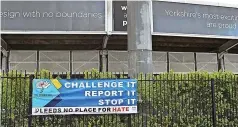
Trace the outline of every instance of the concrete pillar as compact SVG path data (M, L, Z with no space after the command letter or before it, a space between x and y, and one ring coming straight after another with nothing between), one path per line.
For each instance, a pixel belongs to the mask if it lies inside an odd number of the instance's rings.
M9 61L8 63L9 58L8 60L9 55L9 51L4 50L6 49L1 49L1 55L2 53L1 58L1 63L2 61L1 66L1 73L2 71L7 72L8 71L8 67Z
M128 26L127 24L128 40L128 51L129 55L128 64L128 73L131 78L135 77L138 73L151 73L153 68L152 59L152 45L151 24L151 1L127 1L127 18Z
M6 72L8 67L6 66L8 66L7 63L8 63L7 60L7 56L2 56L2 69L1 67L2 71Z

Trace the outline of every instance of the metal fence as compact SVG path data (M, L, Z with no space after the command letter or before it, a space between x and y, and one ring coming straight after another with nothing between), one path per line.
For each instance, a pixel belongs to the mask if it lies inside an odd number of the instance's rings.
M74 78L81 79L121 78L128 78L126 74L118 73L98 73L98 72L71 74L72 73L64 74L38 73L29 75L25 73L13 71L8 73L2 74L2 82L1 87L2 91L1 106L1 122L2 126L15 127L66 127L189 127L198 127L221 126L234 127L238 126L238 76L231 74L224 74L220 73L214 74L197 73L191 74L173 74L173 73L154 75L138 75L138 91L139 95L138 100L138 114L118 115L81 115L35 116L31 116L31 100L32 92L31 83L34 78L66 78L70 79Z

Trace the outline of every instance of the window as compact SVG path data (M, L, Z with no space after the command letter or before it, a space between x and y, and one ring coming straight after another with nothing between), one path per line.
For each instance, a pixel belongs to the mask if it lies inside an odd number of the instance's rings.
M40 69L44 69L48 70L52 72L70 72L70 51L40 51L39 54L39 67Z
M72 63L73 67L72 69L73 73L79 72L83 72L87 70L91 70L92 68L99 69L99 52L97 51L73 51L72 54Z
M197 65L198 71L204 71L213 72L218 71L218 70L217 54L216 53L197 53Z
M169 69L174 71L175 72L188 72L195 71L195 64L194 53L186 52L173 52L169 53Z
M111 72L128 72L128 52L126 51L108 51L108 71Z
M153 53L152 51L152 55L153 59L152 57L153 63L153 72L156 73L167 72L167 53L165 52L158 52L154 51Z
M238 72L238 54L226 54L224 55L225 65L225 70L228 71L232 72L237 74Z
M26 51L28 50L21 51L17 50L13 50L11 51L10 52L9 65L9 69L12 70L18 70L25 71L25 70L29 73L30 73L34 72L37 68L37 51Z

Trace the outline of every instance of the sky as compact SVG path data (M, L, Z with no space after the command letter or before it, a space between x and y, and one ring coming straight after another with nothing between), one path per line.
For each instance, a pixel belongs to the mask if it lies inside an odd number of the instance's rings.
M238 0L206 0L208 1L212 1L216 2L216 1L224 3L238 3Z
M204 1L215 2L218 3L216 2L220 3L231 4L238 4L238 0L189 0L192 1Z
M206 1L218 3L216 2L220 3L231 4L238 4L238 0L183 0L186 1ZM35 1L33 0L0 0L3 1ZM40 1L49 1L47 0L37 0ZM68 1L66 0L59 0L62 1ZM79 0L74 0L77 1L81 1ZM56 1L58 0L54 0ZM96 0L92 0L94 1Z

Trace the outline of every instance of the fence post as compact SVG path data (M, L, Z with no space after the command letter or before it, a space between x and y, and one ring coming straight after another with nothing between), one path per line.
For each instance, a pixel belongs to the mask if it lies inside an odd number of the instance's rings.
M211 84L212 98L212 115L213 127L216 127L216 110L215 97L215 86L214 88L215 84L213 77L211 80Z
M2 74L0 78L0 127L2 126L2 107L3 109L2 104L2 99L3 101L2 96L3 88L2 90L3 85L3 81L2 81L4 78L3 79L4 75L4 70L2 71L1 69Z
M34 75L30 75L29 78L30 82L29 87L29 103L28 116L28 127L32 127L32 85L34 77Z
M131 114L128 114L128 120L127 118L128 122L128 127L131 127ZM129 76L127 77L130 79L131 79Z
M121 122L125 123L126 121L125 120L127 115L127 127L131 127L131 114L127 114L123 115L125 114L119 116L121 121ZM129 77L128 75L128 79L132 79Z

